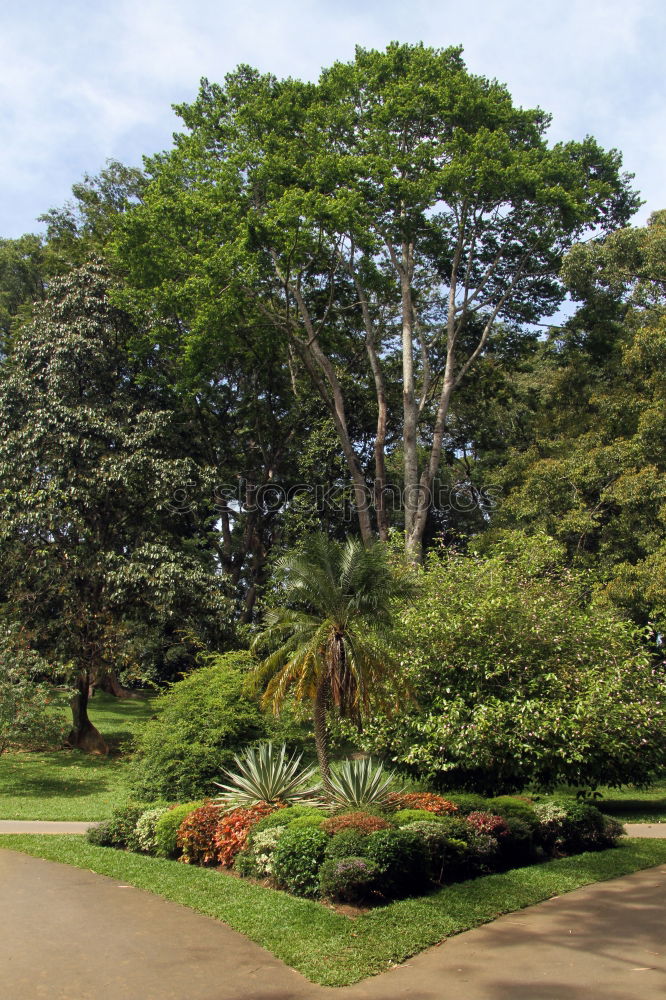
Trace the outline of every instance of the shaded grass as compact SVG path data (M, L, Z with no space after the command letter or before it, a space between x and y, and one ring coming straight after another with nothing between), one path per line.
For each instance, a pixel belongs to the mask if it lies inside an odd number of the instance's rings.
M666 821L666 778L662 778L646 789L638 789L633 786L627 786L621 789L606 787L601 787L597 790L602 797L593 801L604 813L614 816L622 822L653 822ZM568 795L575 794L575 788L561 787L557 791Z
M132 737L153 714L153 696L144 695L140 698L119 700L99 691L90 702L89 713L91 719L116 751L108 758L89 755L77 750L63 750L48 752L7 753L0 756L0 818L34 820L100 820L108 817L115 806L127 798L126 782L127 766L122 754L129 746Z
M317 984L342 987L381 972L445 938L490 921L503 913L514 911L596 881L602 881L666 862L666 840L624 840L618 848L554 861L445 887L429 896L399 901L352 920L314 902L300 899L215 871L91 845L78 836L2 835L0 846L49 860L61 862L116 878L229 924Z

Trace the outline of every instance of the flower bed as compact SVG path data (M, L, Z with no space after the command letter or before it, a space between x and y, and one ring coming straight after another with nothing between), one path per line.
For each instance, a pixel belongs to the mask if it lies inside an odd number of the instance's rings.
M213 802L195 803L163 812L156 824L158 835L154 838L143 836L147 821L154 823L154 807L142 811L134 802L118 811L105 830L91 830L90 837L95 843L141 851L160 853L159 824L180 823L174 837L180 861L191 864L233 867L240 876L267 879L272 886L300 896L354 904L377 903L422 894L438 886L557 857L614 846L623 828L590 804L571 799L543 799L537 802L512 797L474 802L482 806L465 814L441 796L420 793L393 797L384 810L339 812L333 816L322 808L298 806L289 808L263 803L228 810Z

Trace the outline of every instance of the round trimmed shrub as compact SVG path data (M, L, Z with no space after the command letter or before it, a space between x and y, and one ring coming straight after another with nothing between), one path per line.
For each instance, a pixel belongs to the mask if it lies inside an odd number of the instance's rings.
M141 850L136 830L137 822L146 809L146 805L130 802L113 810L111 818L98 827L89 829L86 833L86 837L89 842L99 846L112 846L118 848L127 848L131 850Z
M461 838L451 837L442 824L431 818L430 820L417 821L402 828L407 832L417 835L423 842L427 850L430 878L438 884L455 881L464 874L468 852L467 842Z
M339 859L352 856L357 857L363 855L365 846L367 839L367 835L358 830L352 829L345 829L331 837L326 847L326 859Z
M237 855L246 848L251 833L261 819L275 813L275 807L271 804L264 802L259 802L249 806L240 806L223 813L220 817L214 834L214 838L218 860L223 866L230 867L234 865Z
M264 817L258 821L252 830L252 836L275 826L286 826L295 820L308 817L316 818L320 820L324 818L324 814L313 806L301 805L294 806L284 807L278 806L271 814Z
M157 821L169 810L169 806L158 806L142 813L137 822L136 827L136 837L138 844L138 849L144 853L153 854L157 851L157 844L155 834Z
M385 819L377 815L362 811L352 811L339 814L326 819L322 824L323 831L331 835L346 829L354 829L366 834L390 828L391 824Z
M393 814L392 818L394 822L399 828L419 821L429 822L436 818L436 815L430 811L423 809L418 809L406 808L397 811Z
M532 804L520 796L499 796L485 801L485 809L507 820L514 818L520 820L527 825L534 831L538 825L538 818Z
M177 841L177 836L180 825L190 813L203 804L200 800L177 805L160 816L155 825L155 837L156 853L159 857L168 858L175 858L179 852Z
M273 855L273 876L278 885L299 896L316 897L319 891L319 881L318 872L324 860L328 837L322 830L311 828L289 829L280 837Z
M88 842L96 846L109 847L117 847L114 839L114 835L109 821L104 821L88 829L85 834L85 837Z
M562 797L535 804L535 811L540 821L537 833L547 850L558 852L574 853L586 850L602 849L613 845L619 835L615 826L607 824L608 818L603 815L597 807L588 802L566 797Z
M353 903L362 901L376 891L379 875L379 870L377 864L367 858L350 856L342 858L331 858L322 864L319 874L319 889L322 896L335 900Z
M170 687L156 702L157 717L148 722L138 739L129 777L137 795L148 801L159 799L178 800L201 798L214 792L214 781L219 780L220 772L233 766L233 756L241 747L266 737L268 724L255 698L248 694L245 688L247 670L253 661L248 652L233 652L216 657L210 665L196 670Z
M278 843L282 836L287 830L287 826L276 826L260 832L253 835L251 844L237 856L234 867L237 872L246 877L265 878L273 875L273 856Z
M456 806L459 813L465 815L475 811L482 811L486 808L487 800L483 797L479 795L471 793L457 793L455 794L447 795L447 799Z
M494 837L498 842L508 835L509 829L507 823L502 817L486 811L473 811L467 815L466 820L478 833Z
M368 834L364 855L378 866L378 876L377 887L385 896L393 898L415 894L422 890L429 880L429 859L427 847L422 838L416 833L402 829L385 829Z

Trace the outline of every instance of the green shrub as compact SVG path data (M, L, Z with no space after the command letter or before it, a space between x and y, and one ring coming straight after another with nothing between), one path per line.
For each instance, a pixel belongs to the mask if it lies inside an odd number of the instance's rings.
M178 830L182 822L190 813L203 804L200 800L178 805L164 813L157 821L155 828L155 840L156 854L161 857L168 858L175 858L179 852L177 841Z
M379 877L379 870L377 864L367 858L350 856L342 858L331 858L323 863L319 872L319 886L320 894L326 898L353 903L362 901L376 891Z
M146 809L144 804L129 802L114 810L110 819L99 826L88 830L86 836L88 841L99 846L112 846L118 848L127 848L131 850L141 850L136 828L137 822Z
M237 856L234 866L238 873L246 877L266 878L273 874L273 856L278 843L288 828L284 826L276 826L262 831L253 835L251 844Z
M328 837L322 830L310 828L287 829L279 839L273 855L273 875L278 885L299 896L314 897L319 893L318 871L324 860Z
M432 818L414 822L402 828L407 832L417 835L423 842L427 850L429 873L431 879L438 884L453 881L461 877L465 870L468 851L467 843L464 839L452 837L447 833L445 827Z
M326 847L326 859L338 859L355 856L356 857L363 855L365 846L367 839L367 834L353 828L349 828L341 831L333 835L330 839Z
M115 836L109 821L103 821L95 826L87 829L85 836L86 840L90 843L96 846L111 847L117 846L115 842Z
M172 686L156 702L157 717L146 724L138 739L131 771L132 786L141 797L150 801L161 798L169 800L198 798L215 793L213 783L222 771L233 765L235 754L242 746L267 737L267 723L256 700L245 691L247 665L252 662L249 652L233 652L216 657L211 665L200 668Z
M601 849L612 846L620 834L621 826L609 822L610 818L603 815L597 807L588 802L566 797L559 797L536 803L534 808L540 822L536 833L544 847L550 852L576 853L580 851Z
M407 808L399 810L392 815L392 819L399 828L415 822L422 821L428 822L433 820L434 814L428 810Z
M421 891L428 884L429 864L428 850L424 841L417 833L403 830L387 829L368 834L363 856L376 863L378 870L377 888L386 896L392 898L415 894Z
M479 795L471 793L457 793L455 794L447 794L446 798L458 808L460 814L466 815L472 812L486 810L487 799Z
M267 830L275 826L286 826L296 819L307 818L315 818L322 821L326 816L321 811L312 806L298 805L276 810L269 815L264 817L254 826L251 834L251 838L262 831Z
M511 818L519 819L526 824L534 831L538 825L539 821L532 804L518 797L508 796L499 796L485 801L484 809L498 815L507 820Z
M546 534L501 533L492 545L489 534L477 544L486 546L486 555L433 552L427 561L415 599L404 604L393 628L409 644L410 656L406 671L414 696L413 704L393 717L375 712L358 741L363 750L385 756L435 785L495 795L536 785L548 789L560 784L589 787L649 782L666 758L666 701L662 675L634 627L607 602L586 600L590 584L584 573L567 569L564 549Z
M170 809L165 805L152 808L142 813L137 822L135 830L139 850L145 853L154 854L157 849L157 844L155 835L157 820Z
M307 815L296 818L290 821L289 828L302 828L306 827L313 828L320 828L325 819L325 815L319 814L321 815Z

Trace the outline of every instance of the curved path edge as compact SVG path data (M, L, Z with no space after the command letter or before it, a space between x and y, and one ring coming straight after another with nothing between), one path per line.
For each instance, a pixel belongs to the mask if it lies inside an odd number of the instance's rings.
M0 959L5 997L39 1000L229 1000L324 1000L335 996L347 1000L439 1000L462 995L468 1000L622 1000L639 995L642 1000L663 1000L666 987L666 864L608 882L596 883L503 917L431 948L391 971L347 988L326 988L314 985L269 953L226 925L181 906L96 873L0 849L0 882L4 904L0 909Z

